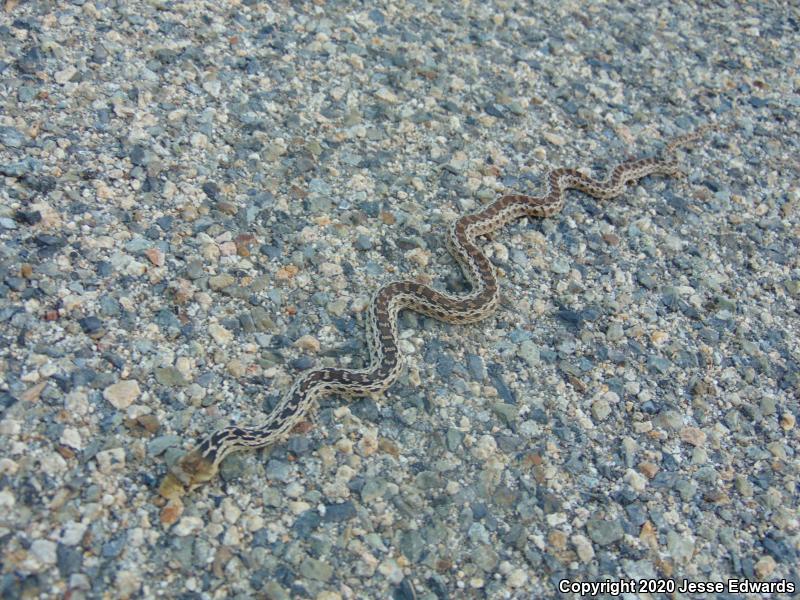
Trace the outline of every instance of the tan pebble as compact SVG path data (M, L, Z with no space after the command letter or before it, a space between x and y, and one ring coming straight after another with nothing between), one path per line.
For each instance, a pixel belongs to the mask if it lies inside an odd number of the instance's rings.
M618 246L620 242L620 238L616 235L612 233L606 233L602 235L603 240L610 246Z
M391 440L386 438L380 438L378 445L381 451L394 457L400 456L400 450L398 446Z
M695 446L698 447L704 446L706 441L706 434L698 428L689 426L682 429L680 435L683 441Z
M228 343L233 339L233 335L224 327L218 324L211 324L208 328L209 333L216 342L221 345L224 345Z
M566 547L566 543L567 539L565 534L560 530L550 531L550 533L548 536L548 542L551 548L557 551L561 551Z
M120 570L115 577L115 587L120 598L128 598L135 594L140 588L142 581L141 575L127 570Z
M222 290L232 285L236 282L235 278L229 274L224 273L217 275L213 276L208 279L208 284L211 289L215 291Z
M235 377L243 377L246 373L246 367L242 361L238 359L232 359L227 363L226 368L229 373Z
M542 135L547 141L557 146L562 146L566 144L566 140L563 136L550 132L546 132Z
M788 431L794 428L796 420L794 414L787 412L781 416L780 423L781 427L786 431Z
M103 393L105 399L109 402L116 408L122 410L127 408L137 399L140 394L140 389L137 380L122 380L106 388Z
M163 266L165 262L165 255L160 249L156 248L150 248L144 252L146 256L154 266Z
M230 241L219 244L219 251L221 256L235 256L237 253L237 249L236 245L233 241Z
M770 555L764 555L756 563L754 569L757 577L763 580L768 578L773 572L777 566L775 561Z
M396 103L398 100L397 96L392 92L386 88L380 88L374 95L379 99L389 103Z
M24 392L20 395L20 399L24 402L28 402L30 403L38 401L39 398L47 383L47 381L43 381L29 388Z
M341 265L334 263L327 262L320 264L319 269L320 273L325 276L328 277L340 275L343 273L343 269Z
M367 432L358 443L358 448L361 455L366 457L372 455L377 450L379 446L377 438L372 432Z
M320 342L314 337L310 335L304 335L296 340L294 343L294 346L303 350L312 352L317 353L320 349Z
M185 221L191 222L199 218L199 213L196 207L189 205L186 206L181 209L182 219Z
M430 253L420 248L415 248L405 253L406 259L417 264L422 267L426 267L429 263L430 257Z
M73 66L69 66L64 69L56 72L54 75L54 79L58 84L63 85L69 82L72 77L77 73L77 69Z
M335 442L335 448L340 452L346 454L351 454L353 451L353 445L352 441L347 438L341 438Z
M477 442L471 449L471 454L476 458L480 460L486 460L495 454L497 450L497 443L493 436L489 435L482 435Z
M652 479L657 473L659 471L659 467L655 464L651 462L641 462L638 466L639 471L649 479Z
M656 330L651 334L650 338L652 343L656 346L663 346L669 339L669 334L665 332L660 330Z
M276 279L285 281L291 279L296 276L299 271L298 267L294 265L289 265L278 269L276 275Z

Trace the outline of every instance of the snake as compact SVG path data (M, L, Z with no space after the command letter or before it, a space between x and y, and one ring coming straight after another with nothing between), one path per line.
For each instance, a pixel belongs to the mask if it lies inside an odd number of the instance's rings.
M572 168L556 168L549 171L545 179L546 190L539 196L516 194L504 195L484 206L451 222L446 237L447 248L458 264L471 287L467 294L450 294L412 280L391 281L378 288L372 296L367 309L366 328L370 360L367 368L351 369L328 367L311 369L300 375L261 424L253 427L228 426L211 433L173 465L167 476L168 489L190 490L214 478L223 460L234 451L267 447L284 441L320 398L332 394L348 397L368 396L382 393L398 379L404 364L398 346L398 312L408 309L447 323L468 324L483 320L493 314L499 304L500 294L495 268L478 243L478 238L492 233L521 218L546 218L554 215L563 209L567 190L576 189L598 200L612 199L622 194L628 185L650 175L677 176L682 174L675 150L696 140L716 125L708 124L670 141L659 156L626 160L616 165L604 179L598 180Z

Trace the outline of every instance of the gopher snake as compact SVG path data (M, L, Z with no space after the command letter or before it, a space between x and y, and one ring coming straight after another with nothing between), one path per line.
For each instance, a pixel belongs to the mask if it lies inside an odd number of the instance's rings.
M394 383L401 371L402 363L397 347L398 333L397 316L400 310L410 309L444 322L459 324L472 323L486 318L496 309L499 299L498 283L492 263L476 243L477 237L493 232L522 217L549 217L563 209L566 189L578 189L597 199L610 199L621 194L627 184L653 174L675 176L681 174L675 153L676 148L697 139L711 126L707 125L691 133L674 139L666 147L663 157L629 160L617 165L605 180L596 180L574 169L562 168L552 170L548 173L546 194L538 197L523 195L505 195L474 213L460 217L450 225L447 238L448 250L458 262L472 289L468 294L456 296L438 291L426 285L411 280L393 281L379 288L371 299L367 316L367 337L370 353L370 366L364 369L320 368L301 374L262 425L255 427L226 427L211 434L177 463L168 477L172 487L192 488L212 478L225 457L236 449L265 447L285 439L319 397L333 393L349 396L363 396L382 392Z

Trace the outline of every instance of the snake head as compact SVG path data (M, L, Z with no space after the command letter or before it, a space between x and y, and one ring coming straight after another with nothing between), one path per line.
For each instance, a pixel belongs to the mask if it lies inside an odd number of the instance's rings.
M208 457L203 456L199 449L194 449L178 460L159 486L159 494L168 499L182 496L188 492L213 479L218 470L218 465Z

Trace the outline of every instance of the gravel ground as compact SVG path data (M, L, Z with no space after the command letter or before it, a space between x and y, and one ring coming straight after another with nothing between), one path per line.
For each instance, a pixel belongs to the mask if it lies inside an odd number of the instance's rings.
M553 3L535 8L520 2L291 3L110 0L59 2L5 0L0 20L0 527L3 598L405 598L555 598L563 581L800 581L798 523L800 232L798 55L800 11L789 3ZM624 158L657 153L667 139L711 120L732 125L681 156L687 179L647 178L606 204L572 191L562 214L548 220L516 223L485 244L501 276L503 303L494 317L472 327L450 326L404 312L400 320L408 370L384 398L347 401L331 396L285 445L227 459L217 481L168 503L157 494L161 477L199 436L222 424L259 422L300 370L321 365L362 366L367 359L362 314L371 289L402 274L457 292L466 288L442 241L446 223L508 190L536 194L548 168L573 165L601 174ZM727 590L708 598L772 597Z

